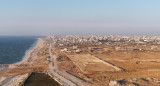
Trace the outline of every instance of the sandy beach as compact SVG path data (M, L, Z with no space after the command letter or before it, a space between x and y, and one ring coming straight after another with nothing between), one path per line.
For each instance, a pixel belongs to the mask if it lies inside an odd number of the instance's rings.
M10 64L7 69L5 69L2 71L0 71L0 86L18 86L20 82L21 82L27 77L29 73L36 71L44 71L48 69L48 62L46 62L47 54L46 52L48 48L48 46L45 40L46 39L40 38L39 38L35 46L27 52L25 58L21 61L14 64Z
M42 72L47 74L53 78L54 79L61 84L62 84L65 86L92 86L92 84L85 81L69 73L64 70L60 70L58 64L57 57L56 53L54 49L55 43L56 42L55 39L50 36L50 37L43 38L39 38L35 47L28 51L26 57L20 62L14 64L10 64L6 70L0 71L0 86L17 86L27 78L30 73L35 72Z

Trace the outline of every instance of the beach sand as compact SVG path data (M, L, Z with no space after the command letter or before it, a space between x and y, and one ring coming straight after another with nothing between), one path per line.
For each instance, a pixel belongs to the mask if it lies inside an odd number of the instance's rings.
M48 69L48 62L46 60L48 56L47 54L48 46L46 41L45 38L39 38L36 45L31 49L28 51L24 59L20 62L14 64L10 64L8 68L2 71L0 71L0 86L18 86L20 82L21 82L27 77L29 73L39 71L44 71Z

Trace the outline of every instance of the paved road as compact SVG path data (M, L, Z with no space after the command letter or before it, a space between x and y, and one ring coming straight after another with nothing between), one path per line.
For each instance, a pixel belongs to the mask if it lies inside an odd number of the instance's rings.
M64 77L65 76L60 75L60 71L61 72L58 68L56 60L56 56L52 54L52 47L50 43L49 54L50 52L50 58L51 56L50 60L54 62L53 63L51 61L49 65L49 66L51 74L55 77L59 79L57 80L61 80L61 83L65 86L77 86L77 85ZM54 67L52 64L54 63Z
M54 39L52 39L52 43L50 43L49 50L50 56L51 58L50 59L51 61L49 65L50 71L52 74L62 81L62 84L65 86L91 86L92 84L85 82L82 80L70 74L65 71L59 70L57 64L57 58L55 54L52 53L56 53L51 49L54 49L54 43L55 45L54 41L55 43ZM53 67L52 62L53 60L54 65Z

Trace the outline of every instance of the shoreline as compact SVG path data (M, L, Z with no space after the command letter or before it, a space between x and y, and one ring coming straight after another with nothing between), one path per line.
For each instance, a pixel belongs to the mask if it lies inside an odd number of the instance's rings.
M2 71L8 68L9 67L6 67L2 66L1 68L0 66L0 71Z
M4 70L15 68L17 68L17 65L27 64L31 63L29 61L30 59L34 59L36 57L32 56L31 56L35 51L41 47L43 40L43 38L37 38L37 42L36 40L34 44L33 42L33 45L27 50L25 51L27 51L25 55L22 60L12 64L8 64L8 67L5 69ZM32 62L32 61L31 60L31 62ZM3 70L2 69L2 71L3 71Z
M29 47L26 51L25 49L25 53L21 60L17 62L10 64L9 65L20 63L21 61L25 60L25 59L27 56L28 52L29 52L33 49L35 49L33 48L37 45L39 38L36 38L35 42L30 46L32 47Z
M13 64L10 64L9 66L10 68L10 65L14 65L21 64L24 62L28 62L27 61L29 58L31 54L34 50L35 49L36 49L39 44L39 43L41 39L42 38L37 38L37 41L34 43L33 44L30 48L31 49L28 49L25 55L22 60Z
M39 38L35 38L35 41L27 48L29 49L24 50L24 55L20 57L22 58L18 59L20 60L12 63L4 63L0 64L1 65L9 65L18 63L24 60L28 52L33 49L36 45L38 41Z
M23 81L28 76L25 76L26 74L37 71L45 70L49 67L48 66L45 61L46 61L45 56L37 56L39 55L38 52L43 52L46 48L47 50L46 44L44 38L37 38L37 40L30 49L27 50L26 54L22 60L13 64L8 64L8 68L1 71L0 72L0 85L13 86L12 84L16 84L16 86L18 86L21 81ZM18 79L20 82L17 82Z
M30 47L26 50L25 51L24 57L23 55L21 60L14 63L8 64L0 64L1 65L0 67L0 71L2 71L6 69L10 68L11 65L21 64L23 61L28 60L25 58L27 58L29 53L31 53L37 44L39 40L40 39L42 38L36 38L35 42L30 46L32 47ZM3 65L9 65L7 67L5 66L1 66Z
M46 56L42 56L39 54L43 54L38 52L44 52L44 49L48 48L44 46L46 46L46 44L44 38L38 38L38 40L33 44L34 46L29 49L24 58L20 61L13 64L7 64L7 68L1 71L0 72L1 73L5 74L1 76L10 75L15 75L19 73L21 73L21 74L26 72L29 71L27 72L31 71L42 70L47 69L46 64L47 66L46 59L45 60ZM27 71L23 71L20 69L23 69ZM38 59L41 58L40 60ZM3 64L2 65L3 67ZM13 73L14 72L16 73Z

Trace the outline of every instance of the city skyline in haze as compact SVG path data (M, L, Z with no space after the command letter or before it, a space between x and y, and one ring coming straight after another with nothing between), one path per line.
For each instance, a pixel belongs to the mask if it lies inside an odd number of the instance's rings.
M0 35L69 35L89 35L93 34L98 35L147 35L160 35L160 13L159 8L160 10L160 4L159 6L160 1L156 0L120 0L77 0L61 0L63 1L57 0L28 0L24 1L20 0L7 0L3 1L0 1Z

